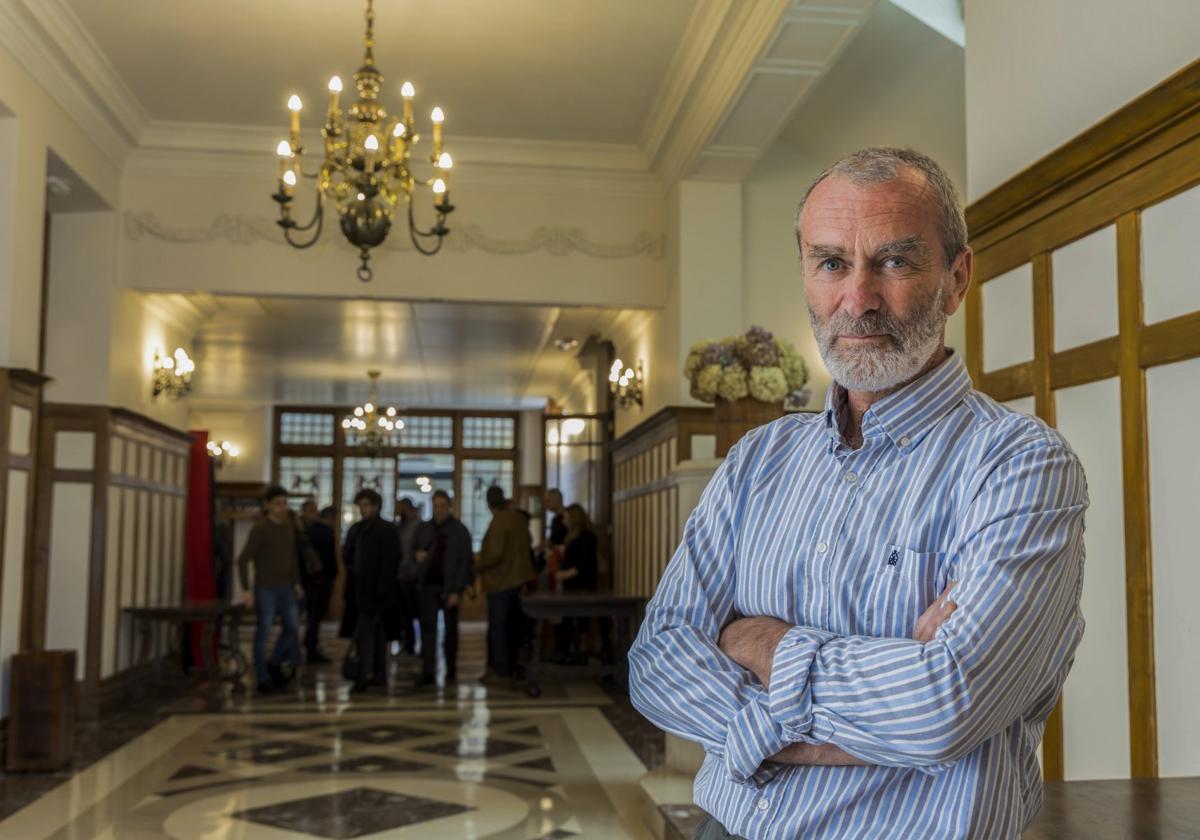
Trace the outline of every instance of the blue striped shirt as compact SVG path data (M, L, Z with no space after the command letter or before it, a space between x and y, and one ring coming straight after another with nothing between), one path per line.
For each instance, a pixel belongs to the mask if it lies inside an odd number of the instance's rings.
M952 354L938 367L871 406L862 419L862 447L848 447L838 428L844 390L831 387L824 413L788 416L750 433L729 452L687 523L681 544L663 575L631 654L631 696L636 707L659 727L704 746L707 757L695 781L695 801L732 832L750 838L1005 838L1018 836L1042 806L1042 785L1036 750L1082 635L1083 520L1088 498L1081 463L1060 435L1035 418L1009 410L973 389L961 359ZM768 688L717 648L719 629L737 616L773 616L793 625L776 649ZM871 767L785 766L767 760L788 743L834 744ZM911 640L915 621L952 578L957 609L928 644Z

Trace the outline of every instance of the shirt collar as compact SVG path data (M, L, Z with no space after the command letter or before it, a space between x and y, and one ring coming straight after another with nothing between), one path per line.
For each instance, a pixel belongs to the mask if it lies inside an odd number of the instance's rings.
M878 424L898 448L906 449L913 445L943 417L959 404L971 389L972 383L962 358L952 350L947 349L947 355L943 362L917 379L873 404L863 417L864 434L868 434L873 424ZM846 400L846 390L834 382L828 390L824 412L826 431L832 447L842 440L838 419L839 413Z

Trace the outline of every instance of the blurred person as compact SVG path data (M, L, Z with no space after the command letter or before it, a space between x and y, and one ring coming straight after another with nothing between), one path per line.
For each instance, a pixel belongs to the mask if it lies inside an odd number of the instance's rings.
M400 554L399 536L393 524L380 518L382 499L374 489L362 489L354 497L362 518L353 531L353 553L354 597L357 613L354 635L354 643L358 659L358 670L353 691L362 692L371 684L386 686L386 639L384 629L384 613L394 608L397 595L397 570Z
M303 504L300 517L304 527L304 536L308 544L320 559L320 568L305 576L304 583L306 595L306 622L304 642L307 662L311 664L327 663L332 660L320 651L320 627L328 613L332 593L338 570L335 532L320 516L316 501L310 497Z
M515 675L517 657L523 634L523 617L520 605L520 590L534 575L530 557L531 541L526 519L505 497L502 488L491 486L486 493L486 500L493 517L484 537L475 565L487 593L489 662L496 676L507 679Z
M397 500L397 511L400 520L396 523L400 544L400 553L397 583L397 596L394 631L403 651L411 655L415 653L416 635L415 623L419 617L418 589L421 566L417 559L417 537L422 525L420 513L409 496Z
M255 524L238 558L238 572L246 607L255 609L256 627L254 642L254 661L258 690L265 693L281 690L300 665L297 600L303 593L300 580L299 535L290 515L287 492L281 487L273 485L264 494L265 513ZM266 652L267 641L276 613L281 617L282 631L269 658ZM285 675L281 666L285 661L292 666L292 673ZM252 563L254 567L253 587L250 580L249 568Z
M474 579L472 541L468 530L452 513L452 502L446 491L438 490L431 495L433 514L431 520L422 524L417 536L419 548L417 552L420 562L418 594L421 634L422 671L417 681L418 688L435 682L436 665L438 614L442 616L444 627L443 651L446 665L446 683L457 680L458 610L464 591Z

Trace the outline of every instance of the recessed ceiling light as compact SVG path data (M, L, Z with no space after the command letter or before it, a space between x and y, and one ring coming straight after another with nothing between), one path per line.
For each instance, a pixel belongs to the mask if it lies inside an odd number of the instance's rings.
M555 346L561 351L566 352L574 349L578 347L580 343L578 339L571 337L565 337L554 341Z

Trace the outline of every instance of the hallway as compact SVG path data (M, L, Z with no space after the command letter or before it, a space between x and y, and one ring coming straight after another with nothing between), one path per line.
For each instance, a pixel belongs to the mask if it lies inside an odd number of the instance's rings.
M628 725L619 707L629 701L589 683L546 686L542 697L532 702L518 686L486 686L475 681L483 669L483 624L465 624L460 667L468 680L445 689L413 691L416 660L402 656L392 662L388 687L351 698L335 664L304 671L290 693L262 697L229 695L216 699L196 690L160 708L161 720L120 747L0 823L0 837L95 838L109 840L183 838L496 838L643 837L638 781L647 769L610 721L615 719L626 738L655 740L647 724ZM8 807L21 776L0 776L0 799Z

